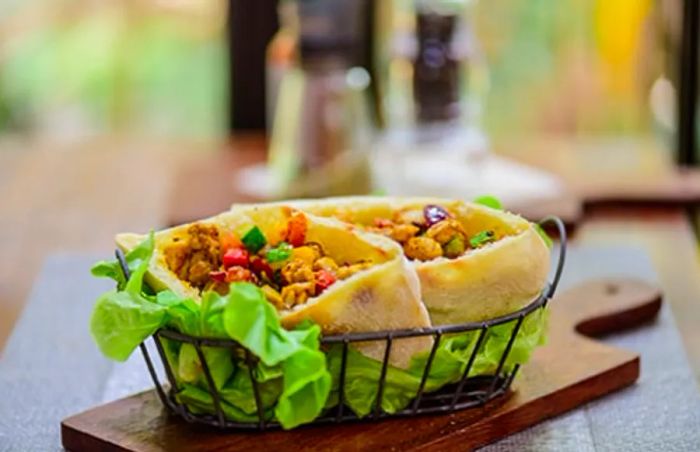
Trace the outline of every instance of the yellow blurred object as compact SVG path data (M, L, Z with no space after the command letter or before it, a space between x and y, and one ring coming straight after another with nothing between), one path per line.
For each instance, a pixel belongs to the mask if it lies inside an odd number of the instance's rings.
M627 97L634 94L636 82L635 64L640 55L639 50L643 36L644 24L649 15L652 4L651 0L596 0L594 11L594 20L596 41L603 65L602 71L606 85L611 94L617 94L623 97Z

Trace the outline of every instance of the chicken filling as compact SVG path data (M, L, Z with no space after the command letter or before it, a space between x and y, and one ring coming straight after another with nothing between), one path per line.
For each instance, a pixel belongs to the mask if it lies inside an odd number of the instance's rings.
M422 209L405 209L397 211L391 219L383 218L375 218L373 226L368 227L371 231L385 235L402 245L405 254L410 260L427 261L440 257L457 258L464 254L467 250L482 247L496 239L494 231L488 230L469 236L462 225L450 211L438 205L427 205Z
M253 283L261 287L267 299L279 309L288 309L306 302L311 298L319 295L338 280L342 280L370 267L372 263L367 261L351 262L338 262L326 254L321 244L306 241L306 217L300 213L294 213L285 227L284 240L274 244L269 243L264 234L257 226L253 226L240 236L220 230L215 224L192 224L183 235L173 238L163 251L168 268L180 278L201 291L214 290L222 294L226 293L231 282L244 281Z

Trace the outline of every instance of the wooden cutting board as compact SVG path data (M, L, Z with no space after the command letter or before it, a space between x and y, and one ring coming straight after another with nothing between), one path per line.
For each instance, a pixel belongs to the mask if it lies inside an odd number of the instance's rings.
M609 346L583 335L597 336L635 326L654 319L661 305L661 294L658 289L641 281L616 279L591 281L568 290L553 300L548 345L538 349L516 379L511 393L483 407L445 415L433 415L317 427L305 427L290 431L272 431L261 433L234 433L217 431L209 427L190 425L165 411L152 390L97 407L64 420L61 425L62 443L70 451L103 450L151 451L162 450L174 451L327 450L400 450L421 449L442 450L453 449L466 450L490 443L634 383L639 376L640 362L636 353Z

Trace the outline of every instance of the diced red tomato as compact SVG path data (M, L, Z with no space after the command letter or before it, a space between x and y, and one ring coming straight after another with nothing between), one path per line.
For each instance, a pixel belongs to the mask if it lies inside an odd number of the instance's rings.
M269 279L273 279L273 269L265 259L256 256L251 259L250 264L250 269L259 276L266 275Z
M248 267L250 258L248 251L244 248L230 248L224 253L223 258L223 264L225 268L234 267L232 266Z
M315 289L316 295L320 294L336 281L336 278L334 274L328 271L324 270L320 270L315 273Z
M226 271L221 270L223 271L211 271L209 275L211 279L217 282L225 282L226 280Z
M300 212L295 212L291 217L288 223L287 228L286 241L294 247L298 247L304 245L307 228L307 220L305 215Z

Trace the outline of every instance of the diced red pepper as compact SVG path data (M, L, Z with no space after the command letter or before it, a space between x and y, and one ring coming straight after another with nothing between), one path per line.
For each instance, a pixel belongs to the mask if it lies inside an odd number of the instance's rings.
M222 282L222 283L226 281L226 271L220 270L222 271L211 271L209 275L212 280L218 282Z
M287 228L286 241L294 247L298 247L304 245L307 229L307 220L305 215L300 212L295 212L291 217L288 223Z
M336 278L334 274L326 270L320 270L315 273L315 292L317 296L321 293L336 281Z
M265 275L268 279L273 280L273 269L265 259L256 256L251 259L250 264L250 269L256 274L260 276Z
M223 264L225 268L234 267L232 266L248 267L250 258L247 250L243 248L230 248L224 253L223 258Z

